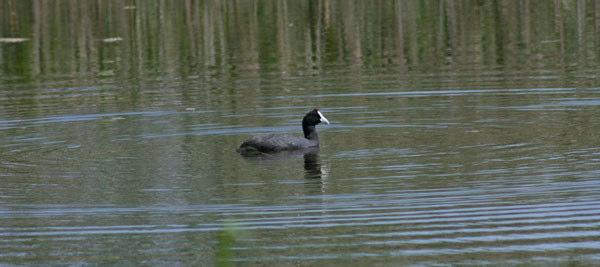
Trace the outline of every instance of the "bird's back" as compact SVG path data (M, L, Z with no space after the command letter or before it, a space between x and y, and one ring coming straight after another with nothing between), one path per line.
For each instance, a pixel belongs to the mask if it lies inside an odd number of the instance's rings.
M288 135L283 135L270 134L266 135L255 136L243 142L238 150L241 154L262 153L272 153L281 151L296 150L301 149L318 147L319 145L318 141L311 140L300 137Z

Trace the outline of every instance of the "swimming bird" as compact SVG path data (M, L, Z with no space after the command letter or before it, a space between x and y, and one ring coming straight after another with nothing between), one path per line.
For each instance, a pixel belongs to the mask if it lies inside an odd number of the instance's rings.
M243 142L237 151L243 155L256 155L266 153L274 153L284 151L289 151L319 148L319 139L316 129L316 125L322 122L329 124L329 122L318 109L315 108L305 115L302 121L302 126L304 137L300 137L288 135L280 135L272 134L255 136Z

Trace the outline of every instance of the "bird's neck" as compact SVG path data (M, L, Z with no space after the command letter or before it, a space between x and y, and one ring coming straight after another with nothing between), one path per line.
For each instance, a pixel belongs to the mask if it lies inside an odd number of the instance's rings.
M318 135L315 126L303 125L303 130L304 136L306 139L313 140L318 140Z

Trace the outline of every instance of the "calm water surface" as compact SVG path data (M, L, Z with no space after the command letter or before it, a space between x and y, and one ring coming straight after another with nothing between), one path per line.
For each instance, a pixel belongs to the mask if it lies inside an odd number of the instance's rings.
M429 6L416 1L360 7L349 2L294 6L297 2L254 3L249 12L237 13L240 4L191 3L180 9L149 1L135 6L114 3L90 8L90 13L116 16L102 36L85 15L73 15L74 25L31 26L27 18L3 19L3 34L30 40L0 42L2 73L0 95L0 264L247 265L441 265L592 264L600 262L600 146L599 5L582 1L572 4L547 2L542 8L530 2L478 6L461 1ZM318 106L332 123L318 126L322 146L318 154L297 153L250 158L241 157L234 149L252 134L276 132L300 135L302 115ZM169 31L170 27L198 33L196 27L214 33L181 49L166 39L156 40L146 35L144 13L155 8L168 20L186 14L193 20L167 23L163 34L183 39L186 33ZM307 31L307 36L290 31L271 38L261 21L248 27L259 32L229 38L230 30L253 18L253 10L273 12L275 25ZM49 56L45 31L65 34L62 29L72 29L79 41ZM505 30L485 12L502 17L524 7L519 22ZM263 45L274 41L273 53L238 52L236 45ZM4 5L2 12L30 10L43 13L50 7ZM480 22L473 33L460 18L474 16ZM240 18L235 26L219 25L220 16ZM131 20L121 19L109 11L138 12ZM396 47L387 47L387 35L407 41ZM363 12L364 17L344 20L344 12ZM547 29L535 23L548 18L556 25ZM514 30L532 36L512 42ZM430 18L444 27L428 29ZM53 4L55 12L73 7ZM373 22L367 18L381 15L383 21ZM97 36L85 37L89 26ZM368 48L368 44L380 44L383 48ZM434 60L445 54L444 64ZM390 30L376 25L395 25ZM431 46L444 48L427 52Z

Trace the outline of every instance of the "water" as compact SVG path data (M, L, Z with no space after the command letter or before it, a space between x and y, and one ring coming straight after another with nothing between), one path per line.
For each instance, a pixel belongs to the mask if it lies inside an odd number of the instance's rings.
M228 2L190 1L180 5L159 1L122 3L108 1L89 6L74 2L8 2L0 4L2 37L11 38L0 43L0 263L10 265L88 264L151 265L403 265L593 265L600 261L600 121L600 87L597 37L599 5L589 1L543 3L523 1L476 4L466 1L335 2L265 1ZM318 154L292 153L246 159L234 151L242 141L254 134L275 132L300 135L302 115L317 106L332 123L318 126L322 146ZM71 15L67 20L59 20L63 13ZM107 25L96 21L107 17Z

